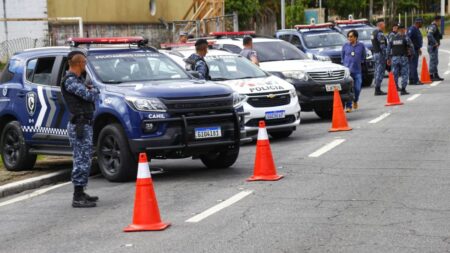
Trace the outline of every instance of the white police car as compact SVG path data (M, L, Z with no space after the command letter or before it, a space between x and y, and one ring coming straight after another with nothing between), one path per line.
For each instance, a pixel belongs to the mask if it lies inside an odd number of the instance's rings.
M250 114L245 116L245 128L247 135L251 135L257 132L258 128L258 121L265 120L268 131L273 138L282 138L290 136L300 123L300 106L297 98L297 94L294 86L276 76L267 73L246 59L238 55L221 50L209 50L208 54L205 58L210 70L210 75L213 81L227 85L240 94L244 96L245 102L243 103L244 111ZM183 59L188 57L195 52L192 48L178 48L177 50L167 51L162 50L179 64L184 67L186 64Z

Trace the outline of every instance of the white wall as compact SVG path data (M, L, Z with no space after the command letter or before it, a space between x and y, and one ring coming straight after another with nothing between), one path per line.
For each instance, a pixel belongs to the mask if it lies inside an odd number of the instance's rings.
M0 18L4 18L5 16L4 10L6 10L6 18L47 18L47 0L0 0ZM46 21L36 21L34 22L7 22L7 35L5 32L5 22L0 22L0 42L6 41L6 37L10 40L27 37L27 38L40 39L45 39L48 35L48 25Z

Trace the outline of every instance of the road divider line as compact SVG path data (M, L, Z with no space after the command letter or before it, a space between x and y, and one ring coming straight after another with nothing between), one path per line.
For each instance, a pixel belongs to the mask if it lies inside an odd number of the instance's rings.
M433 87L437 86L442 82L440 81L436 81L434 82L429 86Z
M319 157L329 151L338 146L347 140L344 139L337 139L327 144L316 151L310 154L309 157L313 157L314 158Z
M450 74L450 70L448 70L444 72L444 75L446 75Z
M368 122L371 124L375 124L379 122L387 117L392 113L389 112L385 112L387 113L384 113L378 117Z
M416 99L420 96L422 95L420 94L415 94L413 95L406 100L408 101L412 101Z
M4 206L18 202L32 198L43 194L54 189L70 184L72 182L68 181L70 182L67 182L59 184L49 187L43 189L37 190L31 193L20 196L0 203L0 207Z
M232 205L253 193L253 190L244 190L246 191L242 191L228 199L224 201L193 217L185 221L191 223L196 223L218 212L223 209Z

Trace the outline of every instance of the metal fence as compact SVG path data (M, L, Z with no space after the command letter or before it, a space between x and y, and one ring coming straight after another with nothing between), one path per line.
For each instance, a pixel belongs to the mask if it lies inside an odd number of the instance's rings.
M34 38L25 37L21 38L18 38L5 41L1 42L0 45L0 60L1 62L5 62L13 55L18 52L20 52L26 49L41 47L48 46L50 45L50 41L46 38L40 38L42 39Z

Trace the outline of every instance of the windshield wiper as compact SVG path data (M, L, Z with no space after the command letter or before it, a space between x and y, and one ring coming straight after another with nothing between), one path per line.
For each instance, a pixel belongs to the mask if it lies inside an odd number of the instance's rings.
M230 80L232 79L224 78L213 78L210 80L215 81L225 81Z
M245 77L236 78L239 79L248 79L253 78L257 78L259 77L251 76L243 76Z
M108 84L120 84L123 82L121 81L110 80L108 81L103 81L103 83Z

